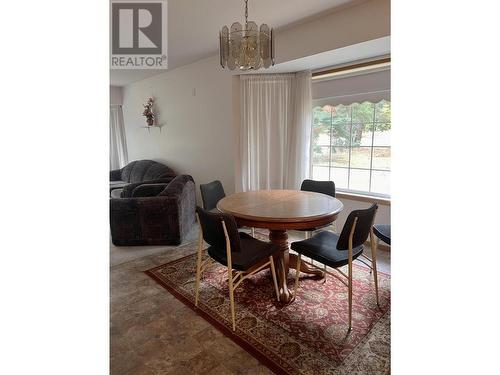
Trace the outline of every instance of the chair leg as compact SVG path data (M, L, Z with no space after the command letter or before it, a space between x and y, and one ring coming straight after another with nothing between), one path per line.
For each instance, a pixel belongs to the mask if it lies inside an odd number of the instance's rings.
M253 226L251 229L251 236L254 237L255 237L255 229Z
M276 273L274 264L273 257L271 256L269 257L270 263L270 265L275 291L277 298L278 301L280 301L279 292L277 281Z
M198 251L197 258L197 269L196 273L195 292L195 306L198 307L199 292L199 288L201 275L202 253L203 247L203 240L201 232L201 228L200 230L200 234Z
M348 293L349 315L349 323L348 332L352 331L352 312L353 278L353 266L352 268L353 260L353 239L358 219L356 216L352 225L349 237L348 248Z
M232 322L232 328L234 332L235 330L236 325L235 322L235 315L234 296L234 292L232 276L232 272L228 272L229 289L230 299L230 303Z
M310 231L306 231L305 234L305 239L307 239L311 238L312 232ZM312 265L314 265L314 261L311 257L310 260L310 261Z
M300 271L301 259L301 254L299 253L297 258L296 271L295 281L294 292L293 298L295 299L297 296L299 280Z
M379 301L378 280L377 271L376 258L376 252L378 248L379 242L378 237L377 239L376 246L375 244L373 231L370 232L371 254L372 264L374 280L376 297L377 306L379 306Z
M348 330L351 331L352 329L352 296L353 292L352 279L352 260L350 259L348 267L349 272L348 275L348 294L349 314L349 326Z

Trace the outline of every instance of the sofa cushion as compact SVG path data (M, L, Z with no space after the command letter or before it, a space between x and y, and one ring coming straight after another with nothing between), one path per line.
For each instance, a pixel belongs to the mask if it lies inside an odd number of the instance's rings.
M163 178L171 176L175 176L175 172L171 169L163 164L150 160L139 160L130 163L122 169L121 175L121 179L127 182L134 183L143 181L148 180L154 180Z
M164 190L168 184L166 183L157 183L153 184L144 184L136 187L133 191L131 196L134 198L143 197L152 197L156 196Z
M140 160L135 162L130 174L129 181L130 183L140 182L144 180L144 176L148 168L150 168L150 167L153 162L148 160Z
M121 180L126 182L130 182L130 175L134 166L136 162L131 162L121 169Z
M165 184L165 186L174 178L172 177L166 177L168 178L164 178L155 180L147 181L143 181L135 183L130 183L123 187L123 190L122 197L132 197L132 195L135 189L140 186L143 185L157 184L160 183Z
M170 177L175 177L176 175L174 171L168 167L162 164L155 162L153 162L146 170L144 175L143 180L155 180L162 179Z

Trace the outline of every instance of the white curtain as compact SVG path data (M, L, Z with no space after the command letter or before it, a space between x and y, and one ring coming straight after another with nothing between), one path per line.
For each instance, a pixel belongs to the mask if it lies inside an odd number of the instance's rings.
M128 162L128 158L124 126L122 106L120 105L111 105L110 110L110 170L118 169L124 167Z
M263 189L298 189L303 179L308 177L309 173L310 140L312 117L311 72L284 74L242 75L240 79L241 100L240 149L241 178L236 188L243 191Z

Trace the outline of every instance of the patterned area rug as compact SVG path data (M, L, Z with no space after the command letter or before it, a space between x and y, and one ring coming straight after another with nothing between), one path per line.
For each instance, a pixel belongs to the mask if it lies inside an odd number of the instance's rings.
M216 263L204 272L200 286L200 299L198 309L194 305L194 291L196 263L196 253L152 269L145 272L184 303L189 306L276 373L287 374L389 374L390 362L390 276L379 272L380 309L376 304L372 275L367 268L354 264L353 301L353 330L347 335L347 288L336 278L328 276L325 282L301 273L298 298L288 305L277 302L269 270L262 271L242 283L235 291L236 320L237 325L235 334L231 328L228 286L226 268ZM288 277L288 287L293 290L295 270L291 270Z

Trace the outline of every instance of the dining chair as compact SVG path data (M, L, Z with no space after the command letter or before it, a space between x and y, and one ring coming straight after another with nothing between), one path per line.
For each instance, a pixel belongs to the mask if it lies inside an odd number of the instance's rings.
M269 242L260 241L243 232L238 232L236 222L233 216L226 214L209 212L197 206L196 214L200 227L195 288L195 306L198 306L199 287L202 274L213 261L217 262L227 267L229 288L231 314L233 332L236 328L234 297L234 291L246 278L270 266L276 296L279 302L279 292L273 258L273 254L280 251L278 246ZM209 257L204 261L202 261L204 242L208 244L207 252Z
M333 181L321 181L306 179L302 182L300 190L302 191L306 191L320 193L331 196L331 197L335 197L335 185ZM300 231L305 231L306 239L311 237L312 232L322 227L318 227L314 228L303 229ZM327 226L331 225L336 233L336 228L335 221Z
M203 205L204 209L211 212L218 212L217 208L217 204L220 200L226 196L222 183L218 180L216 180L206 184L200 184L200 188ZM251 227L251 233L252 237L255 237L255 229Z
M390 246L391 244L391 225L389 224L377 224L373 226L373 230L374 234L377 238L376 243L376 247L378 250L380 240L381 240L385 243Z
M321 181L306 179L301 183L301 191L306 191L320 193L334 197L335 197L335 185L333 181ZM303 229L298 231L304 231L306 239L310 238L313 232L319 229L327 227L331 225L334 232L336 232L336 223L334 222L326 226L313 228ZM312 258L310 262L314 264L314 260ZM325 282L326 280L326 274L325 276Z
M377 305L379 305L378 282L377 274L375 241L372 227L376 213L378 208L378 204L373 204L369 209L354 210L349 214L340 234L338 235L329 231L323 231L306 240L299 241L291 243L291 249L298 253L296 271L294 297L296 299L298 290L300 269L301 262L304 262L318 268L318 267L301 259L302 254L326 266L336 269L344 278L331 272L324 270L323 271L335 277L348 287L349 320L349 332L352 328L352 264L354 260L361 256L370 261L371 265L367 264L373 273L374 277L375 291ZM363 247L369 236L370 237L371 251L371 259L367 257L363 254ZM348 265L348 272L347 274L338 268Z
M203 208L208 211L212 211L216 210L217 203L226 196L222 183L218 180L216 180L206 184L200 184L200 188L203 205Z

